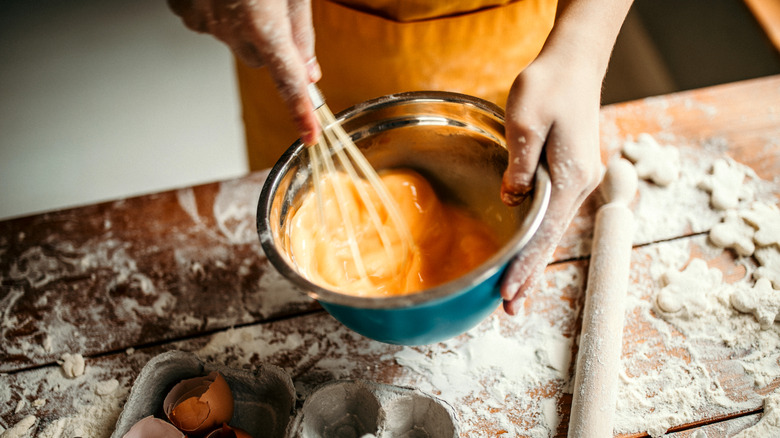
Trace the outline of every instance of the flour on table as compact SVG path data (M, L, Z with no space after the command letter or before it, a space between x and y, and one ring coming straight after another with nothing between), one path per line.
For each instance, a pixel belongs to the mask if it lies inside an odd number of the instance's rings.
M735 210L731 210L726 212L723 222L714 226L710 231L709 236L711 242L721 248L728 248L733 249L739 256L751 256L755 250L755 245L753 239L755 232L754 228L748 223L744 221L741 215Z
M662 146L649 134L644 133L639 135L636 142L627 142L623 145L622 152L630 161L634 163L639 178L650 180L660 186L666 186L677 179L680 173L679 154L678 148L673 146Z
M756 202L752 204L750 209L741 213L745 220L758 229L753 237L756 244L763 246L776 245L780 248L780 209L775 205L767 203Z
M95 394L102 396L106 396L111 394L115 392L119 387L119 381L114 378L104 381L97 382L95 386Z
M71 378L75 378L83 375L85 370L85 362L83 356L80 354L74 354L67 353L63 354L60 362L63 372L67 377Z
M707 311L710 300L709 293L722 284L722 272L715 268L709 268L704 260L698 259L693 259L688 266L681 272L671 269L665 273L663 280L665 285L658 293L656 299L658 310L665 314L673 314L682 318L690 318Z
M757 424L736 434L733 438L757 438L776 437L780 436L780 391L776 391L764 399L764 411L762 416Z
M752 287L750 273L733 284L724 283L717 269L707 267L705 262L697 258L690 259L692 252L715 258L721 249L708 246L705 238L701 236L694 239L683 239L641 249L636 256L651 261L648 270L652 280L649 284L639 272L632 270L636 286L629 289L626 315L628 332L624 333L623 357L619 383L619 401L615 415L615 432L628 434L645 431L654 437L664 436L669 428L733 412L756 409L755 395L737 399L732 398L735 375L744 376L736 386L763 388L774 383L780 374L780 324L774 324L765 330L761 328L752 314L741 313L731 305L731 296L735 287ZM673 313L660 311L658 295L670 273L684 275L686 263L702 275L701 280L708 288L690 296L683 293L679 311ZM641 333L632 333L630 327L641 327ZM651 337L642 337L645 330L655 334ZM684 310L686 305L694 312Z
M703 189L711 193L711 205L715 208L721 210L733 209L737 207L740 200L749 198L752 194L748 186L743 185L746 176L744 167L739 165L732 160L722 159L718 159L713 164L711 174L707 175L700 181L699 186Z
M761 266L756 269L753 275L756 279L765 278L770 281L775 289L780 289L780 249L776 246L773 245L756 249L754 254L756 258Z

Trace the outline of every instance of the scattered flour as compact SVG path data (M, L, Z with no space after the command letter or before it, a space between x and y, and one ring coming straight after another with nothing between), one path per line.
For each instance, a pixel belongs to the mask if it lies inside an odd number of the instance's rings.
M97 382L95 386L95 393L101 396L109 395L115 392L119 387L119 381L114 378L104 381Z
M621 433L645 431L654 437L664 435L670 427L741 410L755 409L757 394L753 391L772 385L780 374L780 325L768 323L775 318L773 292L766 289L766 282L759 286L764 293L760 298L751 292L755 286L749 278L773 277L775 265L780 267L780 253L773 247L756 248L756 258L762 266L758 268L748 260L737 259L747 271L745 277L728 285L718 269L708 267L704 260L691 256L693 251L708 259L718 257L718 250L697 238L690 240L678 240L640 250L648 251L650 282L637 272L631 273L639 289L630 291L627 320L628 331L624 335L623 366L615 431ZM658 236L657 229L669 226L679 232L679 223L666 223L664 211L672 217L679 217L679 208L685 208L699 217L688 216L689 232L702 232L712 228L709 241L719 247L732 247L738 255L747 256L751 253L755 230L764 213L755 214L751 222L743 212L756 210L754 201L762 196L772 205L774 188L759 180L752 170L732 160L708 160L693 156L681 147L682 169L679 179L662 188L646 183L640 185L640 199L635 208L636 220L648 227L647 236ZM721 209L708 209L707 191L713 192L712 206ZM729 192L721 183L730 180ZM772 240L764 236L760 246ZM659 350L667 352L659 357Z

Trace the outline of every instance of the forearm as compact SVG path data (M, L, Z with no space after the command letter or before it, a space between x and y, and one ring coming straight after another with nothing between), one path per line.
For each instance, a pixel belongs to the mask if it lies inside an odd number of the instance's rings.
M605 73L612 49L622 24L629 10L633 0L559 0L556 22L541 54L564 51L570 57L575 57L581 61L591 63L595 72Z

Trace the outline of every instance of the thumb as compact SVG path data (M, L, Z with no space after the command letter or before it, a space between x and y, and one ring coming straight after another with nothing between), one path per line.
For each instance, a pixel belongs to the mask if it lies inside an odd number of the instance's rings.
M538 128L517 122L508 122L506 128L507 146L509 153L509 162L502 179L501 196L502 200L506 205L514 206L519 204L533 187L534 176L537 168L548 131L548 127Z

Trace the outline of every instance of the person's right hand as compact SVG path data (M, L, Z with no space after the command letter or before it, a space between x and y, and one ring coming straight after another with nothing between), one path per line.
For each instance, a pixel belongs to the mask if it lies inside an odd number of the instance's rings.
M319 129L307 91L308 84L319 81L321 74L314 52L314 32L312 24L310 0L168 0L169 7L181 17L187 27L197 32L208 33L227 44L238 58L251 67L266 66L273 78L280 95L285 102L305 143L312 144L316 142Z

